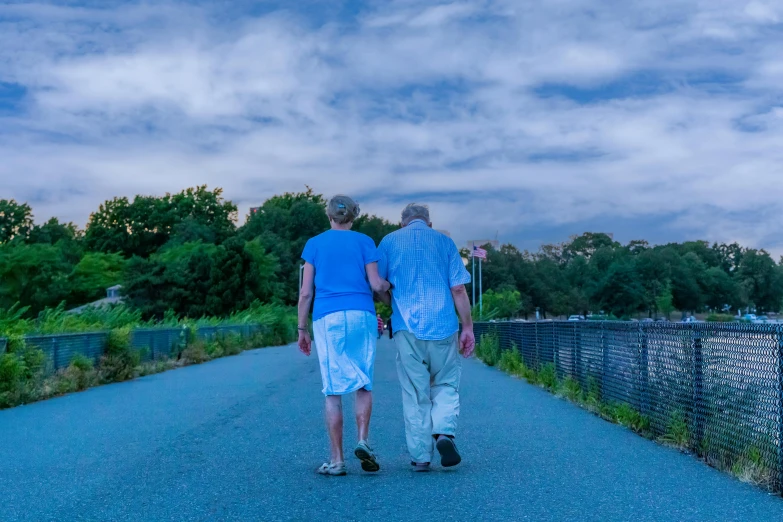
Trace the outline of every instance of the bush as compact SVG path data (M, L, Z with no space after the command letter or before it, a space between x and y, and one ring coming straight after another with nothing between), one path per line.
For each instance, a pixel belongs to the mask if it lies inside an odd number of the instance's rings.
M626 403L619 403L610 407L611 417L614 422L629 428L638 433L645 433L649 431L650 427L650 421L639 412Z
M543 365L539 373L538 379L541 385L543 385L547 390L552 391L556 389L558 384L555 366L551 362Z
M680 448L684 448L688 446L690 439L690 435L685 416L682 411L677 411L672 414L666 434L661 439L666 442Z
M7 353L0 356L0 407L4 408L12 406L20 403L23 392L23 386L27 369L23 359L14 353Z
M516 347L513 343L509 350L503 351L499 359L498 365L499 369L508 373L515 375L521 375L524 365L521 355Z
M476 356L489 366L494 366L501 360L501 355L499 339L496 333L481 334L480 340L475 350Z
M74 379L76 384L76 390L81 391L95 384L95 373L93 361L87 357L81 354L77 354L73 359L67 371Z
M561 384L560 390L560 394L564 397L573 402L578 402L582 400L582 392L580 384L572 376L567 376Z
M99 372L101 381L105 383L125 381L134 378L136 373L136 368L140 363L140 353L132 348L130 340L130 328L125 327L120 329L112 330L109 335L107 349L105 354L101 359L99 366Z
M201 340L197 340L185 349L182 354L182 360L187 364L199 364L207 361L214 357L218 357L222 356L222 349L218 344L213 342L207 343Z

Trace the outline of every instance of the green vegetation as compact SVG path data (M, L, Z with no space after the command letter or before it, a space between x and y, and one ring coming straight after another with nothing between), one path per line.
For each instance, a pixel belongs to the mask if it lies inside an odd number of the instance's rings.
M221 189L210 190L202 186L158 197L115 198L102 204L92 215L84 232L71 224L61 224L55 218L37 226L30 206L13 200L0 200L0 327L5 323L10 309L24 319L35 319L48 308L65 310L92 302L105 296L106 287L121 284L127 304L145 320L163 320L168 312L182 318L225 317L248 308L256 301L292 306L296 303L300 256L306 240L330 228L325 213L325 198L310 191L271 197L240 227L236 227L237 207L223 198ZM375 216L362 215L355 223L354 230L365 233L377 241L398 227ZM0 336L10 329L3 327Z
M776 263L766 251L744 248L736 244L711 244L700 241L653 246L643 241L632 241L624 246L603 233L586 233L562 244L542 246L538 252L521 251L511 245L503 245L497 250L486 244L489 259L483 265L483 286L490 298L485 293L485 310L495 310L498 318L529 317L538 307L544 319L548 316L588 315L590 311L604 311L608 317L625 318L644 314L653 317L670 315L676 310L690 313L709 311L719 313L729 309L732 313L747 306L762 312L778 312L783 302L783 265Z
M142 322L140 312L121 307L102 310L92 310L80 315L64 314L61 309L49 310L42 314L38 323L19 318L20 309L8 315L17 319L9 322L16 329L7 353L0 355L0 409L82 390L96 385L123 381L186 365L202 363L215 358L237 354L246 349L274 345L286 344L293 341L296 335L296 315L293 308L255 303L248 309L225 318L232 324L261 324L264 328L256 334L244 337L234 334L219 336L208 342L197 339L195 334L197 327L221 324L218 319L202 319L197 321L179 320L170 313L162 322ZM28 329L46 333L108 331L107 349L96 366L88 357L76 354L68 367L53 374L48 370L44 352L26 346L23 335ZM189 344L185 342L166 359L142 362L144 353L131 347L131 333L134 327L182 327L191 331Z
M494 332L481 335L479 342L478 342L474 353L489 366L494 366L501 361L501 355L499 338L495 332Z
M673 413L668 426L666 434L661 439L662 441L681 449L687 448L690 441L690 434L687 422L684 413L680 411L677 411Z

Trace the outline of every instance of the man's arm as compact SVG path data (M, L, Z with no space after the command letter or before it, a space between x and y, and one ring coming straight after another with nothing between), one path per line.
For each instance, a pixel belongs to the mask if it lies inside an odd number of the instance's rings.
M459 285L451 288L452 295L462 326L462 332L460 335L460 351L465 358L469 358L473 354L475 347L475 339L473 331L473 322L471 312L471 307L467 291L464 285Z
M311 352L311 339L309 329L309 316L314 294L314 273L315 269L312 264L306 262L303 270L302 287L301 286L298 307L298 344L300 351L304 354L309 356Z

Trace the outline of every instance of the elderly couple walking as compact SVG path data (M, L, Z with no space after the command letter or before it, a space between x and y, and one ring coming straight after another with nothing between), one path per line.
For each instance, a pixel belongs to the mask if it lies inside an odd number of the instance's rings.
M302 257L305 262L299 305L299 349L307 356L312 352L308 319L312 304L314 341L320 365L332 459L316 470L323 475L344 475L342 395L356 392L355 407L358 441L354 452L364 471L375 472L381 468L368 440L372 405L373 372L376 349L376 319L373 296L393 307L392 322L397 353L396 364L402 392L407 445L414 471L429 471L435 448L440 453L442 467L456 466L461 460L454 440L459 415L460 353L466 358L472 355L475 344L469 299L464 285L471 280L453 241L432 229L427 206L409 204L402 212L402 228L385 237L377 249L371 237L349 230L360 212L358 205L346 196L335 196L326 207L332 229L307 241ZM460 335L457 314L463 324Z

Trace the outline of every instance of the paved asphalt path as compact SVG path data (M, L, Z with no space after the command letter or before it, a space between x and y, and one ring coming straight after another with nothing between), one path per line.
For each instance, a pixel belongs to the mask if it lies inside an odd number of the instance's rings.
M383 466L380 474L363 474L356 460L349 459L349 477L316 477L314 470L327 454L317 360L301 356L293 346L252 351L237 356L0 412L0 520L61 521L157 521L258 520L375 521L415 519L449 521L521 520L682 521L783 521L783 500L737 481L685 455L643 439L532 386L471 360L464 365L459 444L465 463L455 470L413 475L405 450L401 403L394 365L394 345L387 339L379 344L372 440ZM352 421L345 425L349 455L355 439Z

